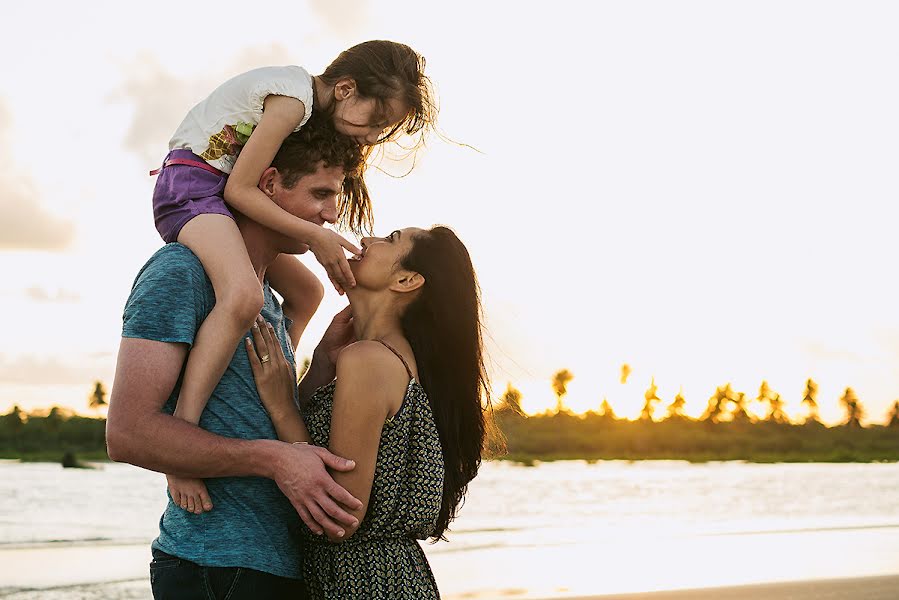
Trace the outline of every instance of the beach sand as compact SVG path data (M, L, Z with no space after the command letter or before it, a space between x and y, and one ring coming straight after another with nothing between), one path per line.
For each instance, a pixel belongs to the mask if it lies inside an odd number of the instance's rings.
M873 577L764 584L718 588L659 592L636 594L622 594L572 598L567 600L896 600L899 596L899 576Z
M629 594L586 596L573 597L563 596L567 600L896 600L899 596L899 576L874 577L765 584L705 589ZM101 584L68 586L50 589L17 591L0 595L3 600L145 600L151 597L148 579ZM511 591L500 596L497 600L511 600L528 598L527 593L516 593Z

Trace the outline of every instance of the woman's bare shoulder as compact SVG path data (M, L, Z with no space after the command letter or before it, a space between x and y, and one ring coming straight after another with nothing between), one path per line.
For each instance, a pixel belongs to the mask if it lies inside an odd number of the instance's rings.
M340 352L337 361L337 386L343 384L365 391L365 399L356 397L361 401L369 402L374 398L380 398L389 406L395 404L396 391L404 389L408 382L408 375L402 362L393 352L379 342L372 340L362 340L349 345Z

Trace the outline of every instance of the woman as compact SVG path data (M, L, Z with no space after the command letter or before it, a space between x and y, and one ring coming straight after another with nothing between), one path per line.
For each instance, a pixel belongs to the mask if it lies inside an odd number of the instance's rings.
M335 480L363 503L361 508L352 512L360 523L333 538L307 531L303 573L313 599L378 598L439 599L436 583L417 539L442 538L480 464L486 429L483 399L490 400L483 359L478 285L467 250L449 228L435 227L429 230L411 228L395 231L385 238L363 238L361 254L349 260L357 286L347 290L356 342L344 347L337 360L335 380L301 399L299 412L294 402L295 378L268 326L254 329L254 346L247 349L260 394L282 441L317 444L357 463L352 472L332 474Z

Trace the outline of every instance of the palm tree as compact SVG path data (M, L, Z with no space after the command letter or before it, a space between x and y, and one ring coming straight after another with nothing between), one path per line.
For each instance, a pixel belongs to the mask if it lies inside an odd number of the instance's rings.
M682 388L667 409L667 418L685 418L684 409L685 403L685 399L682 393Z
M107 393L101 381L96 381L95 384L94 390L90 396L88 401L89 407L95 411L99 411L100 408L107 405L106 395Z
M26 418L24 413L18 405L14 405L10 412L2 416L2 420L7 423L8 428L12 431L13 435L17 435L21 431L24 426Z
M783 409L784 403L779 393L775 393L768 399L769 407L769 411L766 417L767 421L772 421L776 423L789 423L789 418Z
M769 385L767 381L763 380L760 385L759 392L756 400L761 403L767 403L771 395L771 390Z
M735 422L751 422L752 420L746 408L746 398L744 392L741 392L731 395L730 400L733 405L732 415Z
M567 385L574 377L572 373L567 369L561 369L554 374L552 378L552 387L557 399L556 413L567 412L563 402L563 398L567 393Z
M817 397L818 391L818 385L810 377L806 383L805 390L803 396L802 405L807 406L808 414L805 423L819 422Z
M604 397L599 409L598 413L602 418L611 420L618 419L612 407L606 398Z
M778 423L785 423L790 421L783 408L785 404L780 394L772 390L766 380L763 380L760 386L759 393L756 399L760 403L768 405L768 411L764 420L772 421Z
M755 400L760 404L764 405L768 405L773 395L772 391L767 381L763 380L760 385L759 391L757 396Z
M840 401L847 413L847 420L845 424L848 426L856 427L860 426L860 420L864 415L864 410L855 393L851 387L847 387L840 399Z
M620 384L626 384L628 378L632 371L630 365L626 363L621 365L620 374Z
M887 427L899 427L899 400L897 400L892 407L888 415L888 419Z
M724 411L724 404L727 399L727 394L724 387L719 386L714 394L709 398L707 408L699 420L711 422L717 422Z
M64 419L62 412L58 406L53 406L45 418L45 422L49 431L54 432L58 431L60 424Z
M496 410L501 413L508 413L516 415L523 416L524 414L520 404L522 396L521 392L513 386L509 381L505 391L500 398L499 405Z
M645 420L652 421L656 403L662 401L657 395L657 387L653 377L650 386L644 394L645 402L641 412L640 420Z

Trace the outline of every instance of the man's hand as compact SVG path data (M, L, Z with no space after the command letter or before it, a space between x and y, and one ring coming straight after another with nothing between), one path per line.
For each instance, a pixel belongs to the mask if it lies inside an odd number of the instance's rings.
M358 525L358 520L343 508L344 505L352 510L360 509L362 503L334 481L327 472L326 467L338 471L351 471L355 466L354 462L335 456L326 449L306 444L285 444L284 449L275 466L273 478L282 492L290 501L305 524L316 534L321 534L326 530L331 536L342 537L345 533L345 527Z

